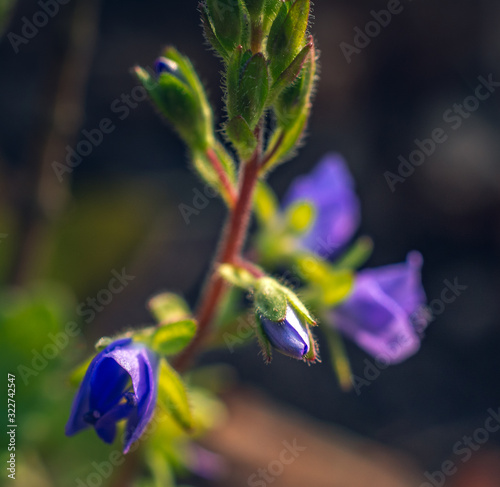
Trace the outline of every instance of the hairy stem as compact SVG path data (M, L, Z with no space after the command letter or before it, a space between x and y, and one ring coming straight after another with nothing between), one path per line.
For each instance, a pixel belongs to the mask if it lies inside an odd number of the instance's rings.
M254 192L259 172L261 160L261 148L260 144L251 158L242 169L240 187L236 204L230 214L221 238L218 256L215 260L210 279L204 289L196 315L198 323L198 333L190 344L177 358L174 365L180 371L186 369L201 346L210 329L210 325L216 313L219 304L224 295L228 285L217 272L217 265L224 263L233 264L241 260L241 251L248 231Z
M216 172L223 187L226 192L228 200L228 203L231 209L235 207L238 196L236 191L233 185L229 179L227 174L224 169L217 155L213 149L211 148L206 150L206 154L212 166Z

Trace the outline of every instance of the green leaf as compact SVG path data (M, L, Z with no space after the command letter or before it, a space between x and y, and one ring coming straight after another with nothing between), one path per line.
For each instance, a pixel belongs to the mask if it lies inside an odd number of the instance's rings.
M360 267L368 260L372 253L373 249L373 242L371 238L364 236L357 239L354 243L340 258L335 261L335 267L338 269L356 269Z
M160 354L171 355L179 352L184 349L196 334L197 326L194 320L188 319L171 323L163 324L157 327L154 332L151 341L151 348Z
M238 109L238 90L241 72L241 69L243 57L243 48L239 45L234 51L231 56L228 63L226 75L226 88L225 99L228 116L231 119L238 115L237 111Z
M214 30L214 32L219 42L227 52L231 52L240 44L243 27L243 13L240 4L238 0L207 0L206 5Z
M302 318L310 325L316 325L316 322L306 307L294 292L285 286L281 286L282 290L286 297L289 303Z
M192 163L194 168L203 181L212 187L223 199L229 207L232 205L232 201L224 185L222 184L218 174L211 163L205 152L198 151L194 151L191 156ZM234 178L232 169L233 163L228 163L228 159L225 156L225 151L221 149L217 144L214 149L227 173L231 181ZM225 157L220 157L221 154Z
M268 185L264 181L259 181L256 188L254 200L254 208L257 219L261 225L272 226L275 222L275 218L279 211L279 203L274 193Z
M191 315L190 308L184 299L178 295L173 293L165 292L155 296L148 301L148 308L157 321L163 323L175 322L186 318Z
M255 293L254 302L256 313L261 316L273 322L280 322L284 320L286 316L287 302L287 295L285 289L276 281L269 277L263 277L258 280L255 285Z
M158 392L158 400L162 402L166 408L181 427L187 430L191 430L193 426L193 418L186 389L182 380L175 370L170 366L166 360L162 359L160 365Z
M289 66L284 70L272 86L268 103L272 104L274 101L283 90L294 82L302 71L305 61L310 54L313 48L313 43L312 38L299 53Z
M310 229L314 222L316 214L315 208L311 202L307 201L298 201L293 203L287 208L286 215L287 226L292 232L300 235L305 233Z
M297 266L297 270L300 274L302 278L313 284L318 288L317 293L318 297L325 306L331 307L337 304L346 298L352 290L354 283L354 275L351 270L338 269L328 262L313 254L303 253L293 257Z
M283 19L285 18L289 8L288 4L283 2L280 0L265 0L265 3L263 11L263 31L265 34L269 33L269 30L276 18L281 9L283 9Z
M265 1L266 0L244 0L244 2L246 6L251 17L256 18L261 14Z
M254 151L257 145L257 140L254 134L243 117L237 116L229 121L226 125L225 128L228 139L232 142L239 154L242 160L248 159Z
M238 91L238 95L237 114L242 116L248 124L252 131L261 117L266 103L269 90L269 84L267 64L262 52L253 55L246 65L242 73Z
M325 327L325 332L328 342L331 362L342 390L348 392L352 387L352 373L349 361L342 338L335 328Z
M278 119L278 127L272 135L265 154L266 162L261 170L262 176L281 163L293 156L296 148L300 145L309 118L311 107L311 100L313 92L316 72L316 55L313 49L306 61L299 79L290 87L283 91L275 105L274 109Z
M256 282L256 278L245 269L231 264L221 264L218 269L219 274L227 281L233 285L244 289L248 290L254 286Z
M305 36L308 24L310 8L310 0L295 0L295 1L283 20L284 8L281 9L276 19L271 28L267 45L268 57L270 60L270 74L275 81L279 76L293 60L304 45Z
M204 5L201 5L200 8L202 24L203 29L204 33L206 39L213 48L227 61L230 56L228 52L222 45L218 39L215 33L215 29L209 16L208 11Z

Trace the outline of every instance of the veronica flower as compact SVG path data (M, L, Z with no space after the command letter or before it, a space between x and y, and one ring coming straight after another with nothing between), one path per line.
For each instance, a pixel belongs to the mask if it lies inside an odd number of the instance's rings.
M70 417L66 425L66 434L70 436L82 430L92 426L100 438L107 443L112 443L115 439L117 422L126 419L127 421L124 440L124 453L127 453L132 443L136 441L144 431L154 412L157 394L157 383L159 356L142 344L134 342L129 338L115 341L98 353L90 363L73 403Z
M312 227L302 238L303 246L325 258L335 253L347 244L357 230L360 220L360 205L354 190L354 183L343 159L339 154L331 153L323 157L311 173L297 178L292 184L284 199L285 206L300 200L310 201L314 205L316 212L316 218Z
M274 322L266 318L260 317L261 328L264 335L276 350L285 355L298 359L303 359L311 348L311 343L308 331L306 325L302 323L294 310L288 305L285 318L282 322Z
M352 293L346 300L331 312L333 322L342 333L349 337L368 353L389 363L398 363L413 355L420 348L420 339L411 318L425 305L426 297L421 282L421 268L423 261L421 254L415 251L410 253L404 263L363 270L358 273Z

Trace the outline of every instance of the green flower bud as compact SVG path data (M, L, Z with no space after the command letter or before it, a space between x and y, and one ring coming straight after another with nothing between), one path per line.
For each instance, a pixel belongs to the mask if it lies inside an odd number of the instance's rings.
M170 47L166 49L164 57L159 58L156 63L157 74L155 78L144 69L139 67L135 67L135 73L148 91L151 97L162 113L170 122L179 134L191 149L204 150L214 144L213 127L213 116L202 85L193 67L188 59L178 53L175 49Z

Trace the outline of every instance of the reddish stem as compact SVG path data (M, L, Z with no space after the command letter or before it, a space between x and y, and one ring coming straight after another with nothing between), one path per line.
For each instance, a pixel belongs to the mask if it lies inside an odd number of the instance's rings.
M230 215L223 233L220 247L219 256L215 261L214 269L203 293L196 315L198 326L197 334L190 344L176 359L174 364L177 370L181 371L187 368L195 354L199 349L210 329L210 325L215 315L218 306L227 288L227 284L216 271L218 264L225 263L233 264L240 260L240 256L249 225L254 191L260 167L260 144L253 156L245 165L242 176L239 194L234 208Z
M229 179L227 174L222 165L216 153L211 147L206 150L206 154L218 176L227 194L229 200L228 202L231 209L234 208L238 197L237 193L232 183Z

